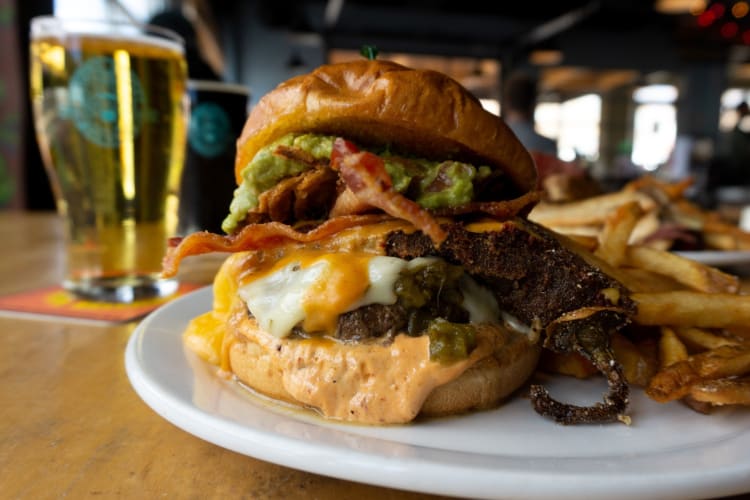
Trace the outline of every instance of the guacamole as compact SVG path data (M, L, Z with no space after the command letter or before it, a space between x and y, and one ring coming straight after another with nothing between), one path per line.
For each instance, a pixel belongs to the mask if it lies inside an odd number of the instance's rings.
M408 158L391 154L388 150L372 151L384 160L385 168L392 180L395 190L409 197L426 209L434 209L461 205L471 201L474 193L474 182L487 176L490 172L489 167L476 167L472 165L455 161L435 161L419 158ZM335 137L315 134L288 134L260 150L241 173L242 181L239 187L235 190L233 199L230 205L230 212L223 222L222 229L229 234L233 233L245 218L248 212L257 207L260 194L269 189L285 178L297 175L310 168L307 164L275 155L274 152L279 145L301 149L312 155L316 160L325 160L330 158Z

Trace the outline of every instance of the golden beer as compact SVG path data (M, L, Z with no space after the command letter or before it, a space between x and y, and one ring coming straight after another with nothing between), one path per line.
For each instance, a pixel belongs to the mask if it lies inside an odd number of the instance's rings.
M186 69L182 45L177 41L155 36L120 34L113 29L101 34L64 32L32 25L31 50L31 89L37 137L59 210L66 220L68 238L66 288L88 298L113 301L126 301L171 293L176 289L176 284L158 278L168 238L175 234L177 222L178 192L183 164L187 126ZM61 22L53 18L43 18L48 23Z

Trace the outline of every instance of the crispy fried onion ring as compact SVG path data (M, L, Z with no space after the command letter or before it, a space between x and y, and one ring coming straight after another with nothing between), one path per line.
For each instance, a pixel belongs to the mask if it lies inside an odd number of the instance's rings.
M366 203L380 209L394 217L410 222L430 238L437 248L445 239L447 234L429 212L396 191L382 159L373 153L361 151L350 142L338 137L334 142L331 158L331 165L334 170L338 170L342 179L347 187L357 198Z
M170 277L176 274L182 259L188 256L214 252L234 252L272 248L289 243L309 243L321 240L349 228L364 225L374 224L391 218L383 214L367 214L361 215L343 216L328 220L308 231L303 230L278 222L272 222L247 225L238 233L229 236L211 233L206 231L194 233L182 238L172 238L169 242L169 247L163 261L162 276Z
M626 312L613 307L585 307L565 314L547 326L547 338L543 346L555 352L574 352L589 360L607 379L609 390L603 397L603 402L596 403L592 406L580 406L558 402L552 398L546 388L537 384L531 386L530 393L532 404L538 413L552 418L560 424L601 423L618 420L629 425L631 419L625 413L629 403L629 388L620 364L615 360L609 341L610 335L620 327Z

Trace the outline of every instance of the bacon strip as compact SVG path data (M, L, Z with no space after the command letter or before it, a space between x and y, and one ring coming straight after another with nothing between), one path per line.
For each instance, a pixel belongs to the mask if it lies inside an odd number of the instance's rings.
M393 189L392 181L385 168L383 160L376 155L365 151L360 151L350 142L338 137L334 142L331 158L331 167L339 171L342 179L347 187L362 201L368 204L381 209L393 217L405 220L411 223L429 237L437 247L444 241L447 235L436 220L424 209L415 202L408 199Z
M328 220L308 231L301 231L283 223L275 222L252 224L244 227L240 232L233 235L220 235L204 231L191 234L183 238L172 238L169 243L169 247L162 264L162 276L170 277L176 274L182 259L189 256L215 252L235 252L251 250L268 249L295 242L306 243L317 241L349 228L377 223L390 218L382 214L343 216Z
M300 148L281 145L278 145L272 154L289 160L293 160L304 164L310 167L325 166L328 162L325 160L316 160L312 154Z
M471 202L460 206L452 207L439 208L432 211L433 214L439 216L451 216L481 212L485 213L499 219L508 219L517 215L527 209L531 209L541 198L541 191L530 191L518 197L510 200L491 201Z

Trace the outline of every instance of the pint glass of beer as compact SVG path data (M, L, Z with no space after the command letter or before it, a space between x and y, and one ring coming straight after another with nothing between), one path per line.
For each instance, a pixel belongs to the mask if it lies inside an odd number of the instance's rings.
M37 139L56 200L57 208L66 223L67 251L67 271L62 285L71 292L88 300L123 302L168 295L176 291L177 281L160 279L161 263L169 237L176 235L179 186L183 165L188 118L187 71L182 40L175 34L162 28L105 22L78 21L48 17L32 19L30 68L31 94Z

